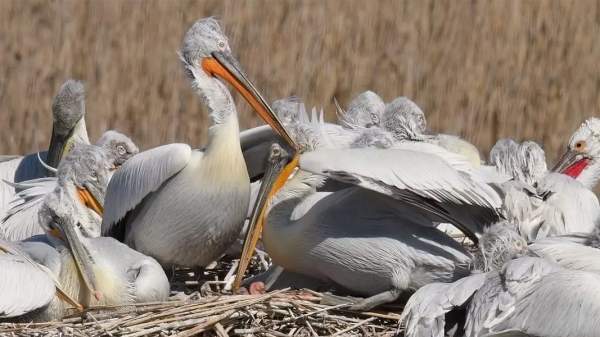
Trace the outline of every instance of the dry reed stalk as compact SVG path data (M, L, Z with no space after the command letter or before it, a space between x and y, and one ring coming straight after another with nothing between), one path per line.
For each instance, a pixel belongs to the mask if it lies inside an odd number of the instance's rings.
M600 46L597 42L600 24L596 17L600 3L586 0L538 1L407 1L381 0L367 6L361 0L297 1L256 0L241 2L233 0L182 1L136 0L79 1L3 0L0 4L0 123L8 132L0 133L0 153L20 153L46 148L50 131L50 102L59 85L70 76L86 81L88 102L88 122L93 140L108 128L116 128L131 135L144 148L175 141L201 146L206 137L207 119L183 75L176 53L185 29L197 18L214 15L221 19L233 49L250 76L271 100L294 94L304 98L309 105L323 106L331 119L334 115L333 96L345 105L351 97L365 90L375 90L388 101L401 94L412 98L426 111L431 129L461 135L474 142L485 154L498 137L512 137L543 142L551 163L572 132L585 117L596 114L600 101ZM256 125L260 122L235 94L243 128Z

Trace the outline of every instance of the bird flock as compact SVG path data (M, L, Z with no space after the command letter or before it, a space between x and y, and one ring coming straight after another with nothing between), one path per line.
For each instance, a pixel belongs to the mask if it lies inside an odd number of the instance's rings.
M43 321L61 319L69 309L167 300L171 291L167 272L174 267L202 268L217 260L242 241L237 275L231 277L232 289L260 284L268 291L290 287L327 291L324 301L334 304L347 303L350 310L369 310L393 301L404 301L405 336L600 336L600 204L593 190L600 179L600 119L591 116L568 138L564 155L548 170L543 148L535 142L500 138L485 161L476 147L460 137L429 131L424 112L411 100L403 96L386 103L372 90L359 94L344 107L336 101L337 123L325 122L322 110L308 109L297 96L268 103L232 55L228 40L215 18L203 18L194 23L185 34L178 56L184 71L210 117L208 142L201 149L185 144L169 144L142 151L126 136L114 130L106 131L96 143L90 144L85 125L85 90L81 81L67 80L59 89L52 104L53 126L48 151L19 156L0 155L0 321ZM231 89L241 95L267 125L241 131ZM266 272L243 279L250 260L256 251L267 253L273 262Z

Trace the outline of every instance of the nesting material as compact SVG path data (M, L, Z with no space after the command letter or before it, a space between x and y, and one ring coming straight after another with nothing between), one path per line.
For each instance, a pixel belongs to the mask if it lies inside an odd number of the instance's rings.
M344 310L345 304L333 306L319 304L322 295L312 291L286 289L258 295L226 295L203 297L199 298L193 294L184 300L175 300L167 302L139 304L134 306L108 307L97 307L65 317L62 321L45 323L8 323L0 324L0 336L125 336L129 337L146 336L176 336L180 337L195 336L323 336L393 336L399 333L398 313L374 312L355 313Z
M0 323L0 336L47 336L51 337L76 336L112 337L169 336L185 337L192 336L249 336L393 336L401 334L398 323L402 307L390 307L393 309L359 313L345 310L346 304L332 305L320 304L322 294L311 290L295 290L285 289L263 294L232 294L230 290L238 260L226 257L202 270L186 269L175 269L171 278L172 295L170 301L123 306L99 307L91 308L82 313L74 311L60 321L44 323ZM265 270L270 262L268 257L256 256L251 261L249 273L255 275Z

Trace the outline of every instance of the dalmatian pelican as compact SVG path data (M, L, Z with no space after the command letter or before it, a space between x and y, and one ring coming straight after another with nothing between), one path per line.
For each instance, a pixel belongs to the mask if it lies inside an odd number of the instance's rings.
M450 282L468 274L468 265L472 257L452 239L434 228L433 217L438 221L448 215L460 213L462 207L473 207L474 213L483 208L489 213L488 221L498 218L494 208L500 206L500 199L492 188L478 180L477 175L468 169L472 166L445 161L440 156L434 155L431 144L417 143L416 147L372 148L319 148L319 142L325 133L312 129L291 128L290 134L303 141L290 144L291 149L303 149L295 153L290 163L269 163L276 168L267 168L249 228L236 281L237 285L257 241L265 218L263 245L276 264L292 272L330 281L367 298L352 307L356 309L366 309L394 300L403 292L413 290L436 280ZM333 192L317 192L325 177L338 180L356 186ZM463 229L476 237L477 228ZM306 132L300 136L296 134L302 130Z
M595 187L600 179L600 118L592 117L582 123L582 124L574 133L571 137L567 146L567 149L561 158L554 167L553 171L565 174L575 179L591 190Z
M246 216L249 203L250 184L248 171L241 151L238 118L233 98L221 79L231 84L284 139L290 139L286 131L260 95L244 74L236 60L232 57L228 41L216 20L212 18L205 18L194 23L184 36L180 56L185 71L191 80L192 86L208 109L213 124L209 127L209 140L203 151L194 150L187 144L172 144L162 146L142 152L128 160L113 176L107 190L102 228L102 233L118 238L140 252L154 257L163 265L178 265L202 267L218 258L235 240L239 234Z

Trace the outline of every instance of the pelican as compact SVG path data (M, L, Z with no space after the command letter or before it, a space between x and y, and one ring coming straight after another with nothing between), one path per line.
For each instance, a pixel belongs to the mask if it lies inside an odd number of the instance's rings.
M126 136L115 131L111 130L104 133L95 145L76 144L72 152L62 160L58 170L48 167L51 170L56 171L56 177L50 177L25 181L13 185L18 192L4 218L0 220L0 226L6 239L13 240L22 240L43 233L43 228L39 222L38 213L46 195L53 192L59 186L68 186L72 191L76 189L82 193L86 191L90 192L89 196L82 195L81 202L86 202L92 207L88 211L90 215L101 216L104 197L107 185L114 170L121 166L129 157L138 152L137 146ZM100 227L88 230L90 236L95 237L100 235ZM109 168L108 176L98 176L98 172L102 172L103 167ZM101 223L99 217L97 223Z
M479 250L485 262L479 272L453 283L432 283L418 290L409 300L405 307L402 319L406 320L406 336L444 336L444 326L448 327L445 315L467 305L464 330L466 336L596 336L598 326L595 320L581 317L593 317L600 308L598 295L600 271L598 243L598 235L571 235L538 240L526 246L524 241L519 242L515 228L501 226L493 239L485 243L483 236ZM507 254L511 249L519 254ZM520 251L514 248L527 247ZM569 322L579 322L572 326ZM532 257L522 257L528 254Z
M60 163L57 173L57 178L51 182L44 192L12 208L1 224L6 239L14 241L27 239L32 236L44 233L44 219L40 218L39 214L43 208L45 198L54 193L58 189L68 194L68 198L74 202L86 207L80 207L80 216L85 216L91 219L81 223L92 225L93 227L81 229L87 237L99 237L103 202L106 188L108 184L110 166L107 153L101 148L91 145L78 144Z
M510 175L513 179L501 184L504 191L504 201L503 208L506 218L518 224L520 233L528 240L535 240L550 236L578 232L592 232L600 215L600 205L595 194L580 183L567 175L548 171L546 164L544 151L537 143L529 141L520 144L510 140L499 140L490 153L490 159L501 174Z
M585 187L591 190L596 186L600 177L600 118L592 117L584 122L574 133L570 139L566 151L553 169L554 172L559 172L567 175L582 183Z
M81 201L82 196L87 197L87 192L82 192L72 184L63 184L59 177L59 185L54 191L46 196L39 212L40 222L44 227L46 234L33 237L25 241L11 242L0 241L0 268L4 271L0 277L0 318L23 321L45 321L61 318L69 307L81 308L96 305L114 305L165 300L169 294L169 283L160 265L153 259L133 250L112 238L90 238L89 228L99 228L100 223L98 217L90 217L87 208ZM98 169L97 177L108 177L108 168L100 156L96 156L81 165L88 169ZM65 170L65 166L61 164L59 173ZM97 183L92 181L87 187L93 186ZM71 155L76 154L77 148L72 151Z
M444 134L433 135L427 132L425 114L418 105L411 100L402 96L395 99L389 103L381 110L381 98L368 90L354 99L350 104L348 110L344 111L338 105L338 122L347 129L351 129L358 134L354 142L354 147L373 146L385 148L393 146L394 142L413 141L421 141L437 145L451 152L463 156L475 167L479 166L481 162L479 152L474 145L456 136Z
M379 127L381 123L382 116L386 107L382 99L375 93L371 91L365 91L354 98L348 105L348 108L345 112L336 102L336 106L338 115L338 123L343 126L352 129L358 127L362 128ZM277 105L272 107L277 111ZM286 123L286 119L282 119L282 122Z
M57 167L60 159L70 151L75 143L89 144L85 121L85 96L83 84L75 80L67 80L60 88L52 103L53 123L52 135L48 152L44 152L20 156L4 161L0 160L0 180L16 183L22 181L45 177L52 174L38 161L39 156L51 167ZM0 183L0 218L4 217L6 212L10 208L9 203L14 198L15 189L7 184Z
M290 131L294 142L289 145L294 149L302 148L305 152L294 156L291 162L284 167L285 161L267 169L257 205L268 204L266 210L259 206L254 212L242 256L236 284L240 280L262 228L262 218L266 221L262 240L266 251L276 264L289 271L328 281L367 298L355 304L352 309L366 309L394 300L403 292L417 289L428 283L438 281L450 282L468 274L472 256L452 239L434 228L435 220L448 219L461 212L461 207L471 208L470 217L486 209L487 215L482 216L480 226L487 220L498 219L494 208L500 206L500 199L493 189L477 180L469 165L455 166L434 154L401 148L381 149L373 148L319 149L320 131L306 133L300 136ZM317 192L317 188L324 180L323 176L359 186L332 192ZM417 148L427 149L434 145L418 143ZM482 228L464 228L472 234ZM431 169L421 171L417 168L426 166ZM464 176L455 170L464 170Z
M594 318L600 313L600 275L589 272L565 269L554 263L536 257L522 257L507 262L501 270L475 274L451 284L435 283L422 288L413 295L406 305L402 316L406 321L405 336L444 336L445 314L464 305L468 305L464 328L465 337L490 336L543 336L548 337L581 336L600 336L600 322Z
M139 153L126 162L113 176L107 190L102 228L103 234L117 237L138 251L154 257L163 265L204 266L217 258L234 242L240 231L246 215L249 202L249 177L240 146L238 119L233 99L223 83L216 76L220 77L231 84L259 113L263 119L285 138L289 136L276 120L276 116L263 107L266 103L240 69L236 60L232 57L226 36L222 32L216 20L207 17L196 22L185 35L180 54L181 60L194 89L208 108L212 123L209 129L209 139L204 151L192 151L189 145L181 144L170 144Z

